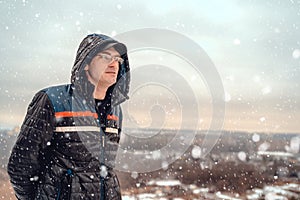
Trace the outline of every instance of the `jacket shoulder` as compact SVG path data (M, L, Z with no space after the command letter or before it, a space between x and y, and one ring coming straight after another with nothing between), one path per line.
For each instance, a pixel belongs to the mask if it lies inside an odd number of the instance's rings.
M63 85L54 86L46 88L45 88L39 91L46 93L53 107L55 112L59 112L69 110L71 109L71 86L70 84L67 84Z
M71 86L71 84L65 84L63 85L58 85L45 88L41 89L40 92L44 92L46 93L53 92L58 91L56 92L61 91L68 91L68 90Z

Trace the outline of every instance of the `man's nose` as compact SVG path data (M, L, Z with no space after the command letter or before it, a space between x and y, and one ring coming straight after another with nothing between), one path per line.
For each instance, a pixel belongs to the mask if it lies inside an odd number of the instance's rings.
M119 62L115 60L113 60L109 65L109 67L118 67L119 66Z

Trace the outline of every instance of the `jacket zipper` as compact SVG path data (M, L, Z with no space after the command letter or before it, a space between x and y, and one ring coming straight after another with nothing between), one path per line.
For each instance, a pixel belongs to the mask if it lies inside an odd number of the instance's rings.
M101 168L102 164L106 169L104 162L105 164L105 147L106 143L105 134L105 128L106 126L108 113L110 113L111 109L111 107L104 116L104 121L103 119L104 125L103 124L104 131L102 128L101 124L101 120L98 114L98 121L100 129L100 135L102 142L102 146L100 154L100 171L101 173ZM100 200L105 200L105 177L102 177L100 172Z
M100 200L105 200L105 183L104 185L105 180L104 177L101 176L101 166L104 165L105 159L104 155L105 151L105 134L103 129L102 128L100 118L99 116L98 119L100 126L100 134L102 142L102 147L100 151L101 151L100 154ZM105 115L104 123L104 127L105 129L106 119L107 115L106 117Z

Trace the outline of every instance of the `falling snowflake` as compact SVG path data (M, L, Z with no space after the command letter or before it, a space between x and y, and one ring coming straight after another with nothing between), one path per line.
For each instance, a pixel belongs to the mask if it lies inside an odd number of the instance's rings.
M37 176L33 176L35 177L31 177L30 180L31 181L38 181L39 177Z
M286 151L292 153L298 153L300 149L300 138L298 137L293 137L292 139L291 137L290 144L289 146L285 146Z
M106 177L108 174L107 167L104 165L103 164L100 168L100 173L101 177Z
M153 151L152 154L153 159L155 159L155 160L160 158L161 157L161 153L158 149L157 151Z
M138 178L138 173L136 172L132 172L131 175L131 177L135 179Z
M258 148L259 151L267 151L269 149L270 145L268 142L265 142L261 144Z
M118 11L119 9L120 11L122 7L119 3L117 6Z
M234 39L233 44L236 45L240 45L240 43L241 43L239 39L235 38L237 39Z
M194 146L192 150L192 157L195 159L197 159L201 157L201 152L202 154L201 149L199 146Z
M261 81L261 77L257 75L256 74L253 78L253 80L255 83L259 83Z
M298 59L300 56L300 50L299 49L295 49L292 54L292 55L294 59Z
M163 161L161 165L161 166L163 170L167 170L168 169L168 165L169 165L167 161Z
M260 140L260 135L259 135L255 133L254 135L253 133L252 140L252 141L257 142L261 141Z
M113 37L117 35L117 32L116 31L112 31L111 34L112 38Z
M225 99L224 97L225 102L229 102L231 99L231 95L227 92L225 92Z
M241 151L241 152L238 153L238 158L242 161L246 161L247 156L246 153Z
M261 117L259 120L262 122L265 122L266 120L266 118L265 117Z
M270 86L267 86L265 87L261 90L263 95L265 95L271 93L272 89Z

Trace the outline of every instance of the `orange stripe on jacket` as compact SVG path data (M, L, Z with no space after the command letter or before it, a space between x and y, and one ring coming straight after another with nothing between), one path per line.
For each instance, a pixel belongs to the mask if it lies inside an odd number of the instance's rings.
M109 120L113 120L117 121L119 119L118 116L112 115L107 115L107 119Z
M75 112L69 111L66 111L62 112L56 112L55 115L56 118L69 117L83 117L87 116L91 117L98 118L98 117L97 113L94 113L90 111L81 111Z

